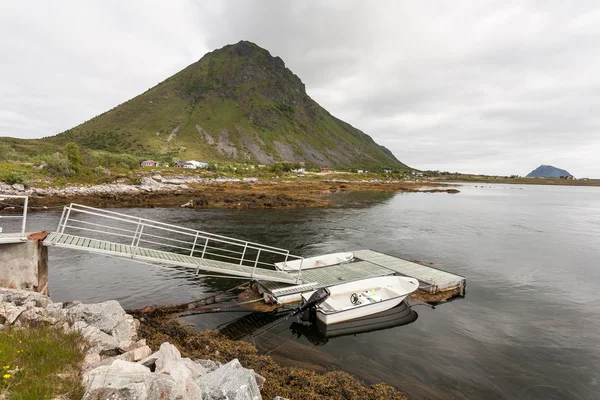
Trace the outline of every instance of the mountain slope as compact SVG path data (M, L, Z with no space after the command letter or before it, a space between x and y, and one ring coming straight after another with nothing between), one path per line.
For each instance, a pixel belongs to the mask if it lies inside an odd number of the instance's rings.
M279 161L306 161L325 166L364 167L391 167L408 169L386 148L375 143L370 136L331 115L307 95L302 81L288 69L279 57L272 57L269 52L250 42L242 41L208 53L200 60L140 95L78 126L49 139L51 143L57 145L72 141L93 149L140 154L172 154L183 159L190 158L206 161L254 161L260 163Z
M542 165L531 172L525 177L544 177L559 178L562 176L566 177L572 175L565 170L561 169L548 165Z

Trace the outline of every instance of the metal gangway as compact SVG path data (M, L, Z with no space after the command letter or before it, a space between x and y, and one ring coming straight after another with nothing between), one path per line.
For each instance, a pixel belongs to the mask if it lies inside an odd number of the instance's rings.
M56 231L49 234L44 241L44 245L78 250L102 254L155 264L187 268L197 275L201 272L236 277L293 284L302 284L302 268L295 274L276 270L274 263L304 258L290 254L289 250L247 241L116 212L72 203L64 208Z

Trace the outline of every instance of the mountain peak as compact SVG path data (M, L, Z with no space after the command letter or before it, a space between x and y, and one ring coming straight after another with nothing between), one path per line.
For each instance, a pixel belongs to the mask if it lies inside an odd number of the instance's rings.
M529 173L526 177L539 177L558 178L562 177L571 176L571 174L565 170L557 168L553 166L549 165L542 165L537 168Z
M333 116L308 96L302 80L285 66L285 62L254 43L242 40L205 54L201 59L144 93L105 113L58 136L59 141L76 141L84 146L99 150L122 151L150 156L169 154L175 157L208 161L255 161L262 164L278 161L311 162L317 165L362 168L408 168L397 160L391 152L374 142L370 136Z

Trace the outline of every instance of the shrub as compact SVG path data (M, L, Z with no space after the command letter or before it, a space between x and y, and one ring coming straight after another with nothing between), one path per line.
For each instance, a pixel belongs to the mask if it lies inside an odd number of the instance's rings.
M48 170L52 172L57 175L63 176L67 176L71 174L71 171L69 166L69 162L66 156L59 152L55 152L50 158L47 162Z
M10 185L17 184L24 184L25 182L25 178L22 174L14 173L8 173L3 179L6 183Z

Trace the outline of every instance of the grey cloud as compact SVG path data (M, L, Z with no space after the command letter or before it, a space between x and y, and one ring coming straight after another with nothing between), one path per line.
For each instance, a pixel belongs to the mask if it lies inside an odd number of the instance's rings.
M207 51L244 39L257 43L285 61L287 66L305 82L309 95L336 116L356 126L393 151L399 159L416 168L499 174L525 174L540 164L555 164L577 175L600 176L596 155L600 150L598 107L600 103L600 54L596 50L600 35L600 9L594 1L532 1L450 2L340 1L258 1L182 2L177 8L162 2L119 2L114 0L92 5L83 3L39 2L36 7L11 4L0 18L0 49L8 62L0 63L0 135L35 137L49 135L68 128L134 96L200 58Z

